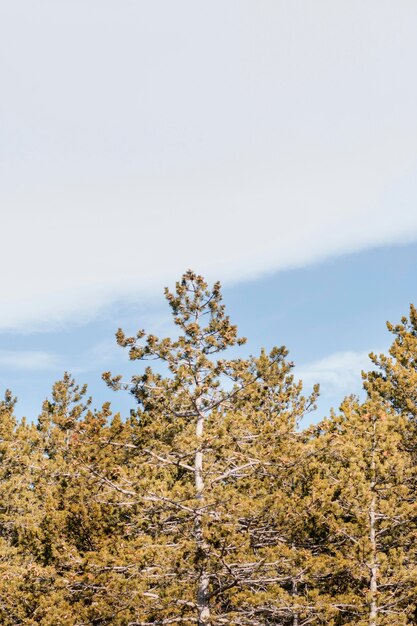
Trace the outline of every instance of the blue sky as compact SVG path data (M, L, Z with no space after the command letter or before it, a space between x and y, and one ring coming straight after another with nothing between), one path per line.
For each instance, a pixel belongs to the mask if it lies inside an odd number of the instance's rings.
M384 247L339 257L301 269L276 272L258 279L224 287L224 300L232 319L248 339L248 344L240 349L242 356L276 345L286 345L296 366L295 374L303 379L307 390L316 382L321 383L322 391L318 411L305 421L316 420L325 415L331 406L338 407L345 394L361 392L361 370L372 368L367 353L386 351L392 339L385 326L387 320L395 322L408 312L409 304L417 301L417 243L403 246ZM0 357L0 383L2 387L11 386L20 399L19 412L35 417L54 380L59 379L65 369L69 369L80 383L87 383L97 405L109 399L116 410L126 413L134 404L128 394L110 392L101 380L101 373L108 370L128 376L141 370L141 363L129 363L125 352L115 344L114 333L120 324L130 334L143 327L162 336L171 331L169 312L162 293L158 297L121 302L102 311L93 321L76 325L70 322L52 331L2 333Z
M356 385L356 371L366 364L366 352L387 347L384 319L399 319L414 299L417 223L417 83L413 79L417 54L417 4L412 0L341 1L217 0L207 3L190 0L71 0L14 0L3 5L0 26L0 202L2 222L0 313L0 382L19 394L21 411L33 416L54 379L66 368L89 383L98 402L108 396L97 375L104 369L123 370L124 357L112 344L115 327L152 326L161 332L167 329L161 292L189 266L213 280L222 279L233 316L251 340L250 350L285 342L308 385L316 378L323 383L322 413ZM114 399L124 411L128 401Z

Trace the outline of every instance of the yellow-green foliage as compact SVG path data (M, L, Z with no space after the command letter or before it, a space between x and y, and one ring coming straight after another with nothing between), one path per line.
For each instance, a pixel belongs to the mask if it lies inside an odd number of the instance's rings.
M9 391L0 405L0 623L9 626L56 626L181 624L255 626L340 626L347 624L366 626L410 625L416 623L415 591L417 574L415 489L417 373L417 315L412 307L410 320L390 327L396 337L389 356L372 357L379 370L364 376L368 397L362 405L355 397L346 399L339 412L305 431L299 427L303 416L313 408L319 388L306 398L294 376L284 346L245 358L229 357L224 351L244 344L225 312L218 282L211 290L202 278L189 271L166 296L179 336L161 339L142 330L130 338L119 329L116 339L134 361L150 361L129 382L107 372L103 377L111 387L132 393L132 411L128 418L113 415L108 403L98 411L68 373L56 383L35 425L14 417L14 400Z

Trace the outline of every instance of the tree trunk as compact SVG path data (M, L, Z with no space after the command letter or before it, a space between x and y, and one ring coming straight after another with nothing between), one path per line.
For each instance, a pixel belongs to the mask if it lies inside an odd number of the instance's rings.
M377 622L377 604L376 600L377 592L377 572L376 551L375 514L375 493L372 497L370 509L370 532L371 554L371 560L370 567L371 571L370 582L370 603L369 626L376 626Z
M376 485L375 450L375 436L376 424L374 420L373 427L373 439L372 446L371 469L371 500L369 512L369 523L370 521L369 535L371 552L370 569L370 599L369 622L369 626L377 626L377 569L378 571L377 558L376 531L376 494L375 489Z
M203 532L201 511L204 500L203 456L203 452L198 447L195 454L195 485L196 497L199 502L199 508L196 513L194 527L195 538L197 546L197 550L201 567L198 583L196 598L198 617L198 626L209 626L210 615L209 600L209 577L207 571L207 552ZM196 433L197 441L202 443L204 431L204 414L199 410L196 427Z

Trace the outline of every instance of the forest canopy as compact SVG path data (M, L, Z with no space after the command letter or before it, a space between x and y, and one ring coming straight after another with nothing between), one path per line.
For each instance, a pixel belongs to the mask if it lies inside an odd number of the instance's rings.
M320 388L305 395L301 381L295 380L286 347L273 347L254 356L231 357L226 350L246 343L225 311L220 283L211 286L189 269L165 296L179 334L160 338L141 329L132 337L118 329L115 340L138 365L137 374L128 381L108 371L102 376L111 389L132 395L130 415L113 414L110 403L96 409L86 390L67 373L56 382L35 423L16 416L16 398L7 390L0 405L0 623L6 626L82 626L93 625L136 626L182 624L204 626L301 626L314 625L401 626L417 624L417 488L417 312L413 305L399 324L387 324L393 339L388 355L370 355L374 369L363 374L365 400L351 396L319 423L302 429L302 419L314 408Z

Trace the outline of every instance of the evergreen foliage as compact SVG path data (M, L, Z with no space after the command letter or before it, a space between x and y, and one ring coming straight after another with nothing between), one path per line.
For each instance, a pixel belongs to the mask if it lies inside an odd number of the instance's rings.
M133 406L128 418L113 414L109 404L94 410L85 387L79 387L68 373L54 385L50 399L45 401L36 425L15 417L15 400L8 390L0 406L0 624L7 626L82 626L93 625L138 626L178 624L256 626L345 626L405 626L417 623L416 594L417 573L416 522L417 313L414 307L398 326L388 325L395 337L389 355L371 356L376 370L363 375L367 399L347 398L338 410L318 424L302 430L302 419L315 405L319 387L304 396L301 383L294 379L286 347L277 347L254 356L236 357L237 349L245 343L226 314L219 282L210 289L202 277L188 271L166 296L179 336L161 339L142 330L132 337L118 330L116 340L134 362L147 362L129 382L107 372L102 376L112 389L131 393Z

